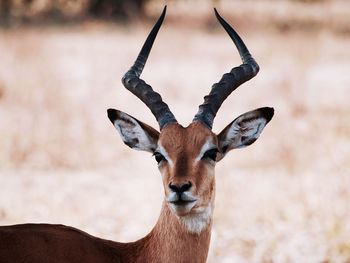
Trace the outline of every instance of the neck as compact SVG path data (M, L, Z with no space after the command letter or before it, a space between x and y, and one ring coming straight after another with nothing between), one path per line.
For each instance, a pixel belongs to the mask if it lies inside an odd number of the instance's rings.
M196 262L201 263L206 261L209 247L212 221L211 216L211 211L205 211L201 214L184 219L178 217L170 211L168 205L164 202L160 216L157 223L151 232L146 237L131 244L138 247L137 259L133 262ZM194 225L200 225L197 227Z

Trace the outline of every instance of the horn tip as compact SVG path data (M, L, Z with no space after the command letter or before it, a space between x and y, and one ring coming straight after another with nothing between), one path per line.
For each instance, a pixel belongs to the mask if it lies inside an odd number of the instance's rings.
M217 18L221 17L216 8L214 6L214 12Z

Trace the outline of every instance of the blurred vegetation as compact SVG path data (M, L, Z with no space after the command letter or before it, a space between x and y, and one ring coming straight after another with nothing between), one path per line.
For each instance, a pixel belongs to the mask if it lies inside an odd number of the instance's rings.
M54 22L79 21L85 18L96 18L106 20L127 20L133 17L145 17L145 7L148 2L158 2L155 0L0 0L0 25L5 26L48 21ZM314 3L329 1L331 0L290 0L291 2ZM208 0L204 3L210 2L216 6L225 1L221 0ZM173 0L168 2L181 2L181 0L177 1ZM196 5L200 4L199 0Z
M0 0L0 23L2 26L6 26L47 21L57 22L78 21L82 19L91 17L108 20L126 20L135 16L144 16L144 9L145 5L148 0Z
M0 27L12 27L31 25L57 25L69 23L78 23L90 20L115 21L119 22L143 20L149 17L156 17L159 13L159 9L166 3L171 5L171 10L168 14L167 22L186 26L196 23L207 29L217 28L217 24L212 15L212 6L218 7L227 18L233 17L236 25L248 27L275 29L284 32L293 30L312 31L328 30L344 35L350 35L350 0L263 0L258 1L252 0L170 0L166 2L162 0L0 0Z

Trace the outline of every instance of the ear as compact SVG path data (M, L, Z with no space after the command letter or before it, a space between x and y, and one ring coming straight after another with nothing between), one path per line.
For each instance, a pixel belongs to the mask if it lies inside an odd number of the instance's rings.
M241 115L228 125L218 136L220 150L222 154L221 158L219 160L224 157L225 154L231 150L237 148L242 148L247 146L251 144L257 140L263 129L266 125L272 118L274 114L274 108L264 107L245 113Z
M147 151L153 153L157 147L157 144L159 136L159 132L155 130L155 129L144 123L121 111L113 109L107 109L108 117L115 127L119 133L124 143L131 148L138 150Z

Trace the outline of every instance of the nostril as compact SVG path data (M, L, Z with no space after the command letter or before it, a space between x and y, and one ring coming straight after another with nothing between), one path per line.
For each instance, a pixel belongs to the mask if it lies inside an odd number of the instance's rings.
M177 185L170 183L169 186L170 189L175 192L179 192L180 190L180 189Z
M182 185L178 185L170 183L169 186L170 189L175 192L180 193L184 192L190 189L192 185L192 184L193 183L190 182L186 183Z
M180 189L180 192L184 192L190 189L192 185L192 183L190 182L187 183L182 185Z

